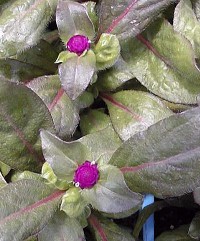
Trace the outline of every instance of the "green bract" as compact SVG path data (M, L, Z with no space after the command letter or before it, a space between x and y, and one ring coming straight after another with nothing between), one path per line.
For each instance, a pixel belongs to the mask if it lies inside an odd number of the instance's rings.
M60 53L58 57L55 62L56 63L61 63L65 62L69 59L76 56L76 54L74 53L72 53L68 51L64 51L60 52Z
M83 214L84 210L86 207L88 203L84 200L81 194L81 192L78 188L74 187L72 187L66 192L62 199L62 204L61 202L60 210L62 210L71 218L76 218Z
M62 190L66 190L69 186L68 182L65 180L58 179L54 173L50 165L46 162L46 164L45 162L42 168L42 177L48 180L47 185L48 183L54 185L57 189Z
M119 56L120 52L120 45L118 40L116 36L115 35L103 33L100 37L100 38L94 48L94 52L96 56L96 65L98 70L102 70L108 68L110 68L117 60Z

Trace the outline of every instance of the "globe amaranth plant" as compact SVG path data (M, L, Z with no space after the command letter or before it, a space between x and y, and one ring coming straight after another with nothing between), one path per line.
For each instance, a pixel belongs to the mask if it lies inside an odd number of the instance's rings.
M166 207L177 206L192 210L191 222L172 231L156 234L156 241L167 240L199 240L199 195L200 141L199 137L200 123L200 110L198 106L200 89L199 57L200 35L199 11L200 1L146 0L100 0L96 2L87 1L49 0L3 0L0 4L0 184L0 240L5 241L37 240L41 241L54 240L80 241L87 240L115 241L122 240L126 241L145 240L140 232L145 221L152 213ZM145 194L152 194L157 198L155 203L141 211Z

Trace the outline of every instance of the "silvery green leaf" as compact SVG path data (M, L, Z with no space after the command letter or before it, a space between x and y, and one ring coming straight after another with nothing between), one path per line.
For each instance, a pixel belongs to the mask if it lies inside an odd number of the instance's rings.
M95 36L94 27L87 13L86 7L77 2L69 1L59 0L58 3L56 14L56 21L61 39L65 43L74 35L82 35L86 36L91 40L93 40L94 36Z
M91 204L93 208L103 212L110 213L118 213L135 208L135 212L140 208L143 200L142 195L130 191L125 183L123 175L119 169L113 166L109 165L99 165L100 178L93 188L89 189L83 189L81 194L86 201Z
M44 156L46 160L50 165L53 171L58 178L61 179L67 180L68 182L72 182L73 180L74 171L77 169L78 165L82 163L86 160L90 160L91 158L91 154L88 148L83 144L78 141L69 142L65 142L60 139L56 136L47 131L43 130L41 132L42 147Z
M43 182L36 180L22 180L15 183L11 183L0 189L0 240L8 241L13 240L20 241L25 239L32 235L37 233L45 227L57 210L63 194L63 192L59 191L55 191L47 186Z
M200 162L200 140L199 136L200 122L200 108L197 107L181 113L173 115L158 122L147 129L136 134L123 143L113 155L109 163L118 166L123 173L124 173L126 182L131 190L142 193L151 193L160 198L169 197L180 196L194 190L200 186L199 172Z
M55 11L57 0L17 0L12 2L12 4L8 5L2 12L0 16L0 58L10 57L36 44L40 38L42 33L45 29L48 22L50 21L51 17Z
M58 211L54 216L53 218L38 235L38 237L39 241L51 241L49 240L56 241L85 241L85 238L83 230L81 226L77 220L72 218L70 218L62 211Z

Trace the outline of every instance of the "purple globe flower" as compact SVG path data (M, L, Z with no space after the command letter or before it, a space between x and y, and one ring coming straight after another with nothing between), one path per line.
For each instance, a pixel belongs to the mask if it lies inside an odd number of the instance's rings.
M97 166L97 164L87 161L84 162L84 163L77 168L75 172L73 182L74 180L75 186L79 186L81 189L88 188L92 188L97 182L99 178L99 172Z
M77 55L81 55L84 51L89 49L90 47L90 41L86 36L82 35L74 35L74 36L70 38L66 45L68 50L71 52L73 52L77 54Z

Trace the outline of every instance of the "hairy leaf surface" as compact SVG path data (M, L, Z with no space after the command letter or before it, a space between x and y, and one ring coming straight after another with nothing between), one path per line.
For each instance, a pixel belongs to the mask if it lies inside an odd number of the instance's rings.
M122 58L120 55L119 58L115 64L112 67L105 71L100 71L98 75L97 83L96 84L99 90L102 91L110 91L114 90L122 85L129 80L134 78L134 76L126 63Z
M200 185L199 173L200 163L200 139L199 135L200 123L200 108L198 107L176 115L171 116L151 126L145 131L137 133L129 139L113 154L110 163L118 166L125 175L125 179L129 187L135 192L152 193L159 197L164 197L179 196L192 191Z
M83 144L78 141L70 142L65 142L49 132L42 130L41 133L42 147L44 156L46 160L50 165L53 170L53 171L58 178L66 180L70 182L74 180L73 179L74 172L77 168L79 164L81 164L86 160L91 160L91 155L89 149Z
M167 117L173 113L161 103L162 102L154 96L148 93L140 91L122 91L116 93L112 95L102 94L102 97L106 103L108 107L110 115L111 120L115 130L124 141L128 139L133 135L138 132L146 129L150 126L158 121Z
M51 45L44 41L42 41L37 45L12 58L2 59L0 59L0 75L5 77L6 78L11 79L14 81L23 81L25 82L32 79L37 77L40 76L48 74L54 74L56 70L56 66L54 63L56 59L57 55L57 53Z
M88 203L91 203L92 206L99 211L109 213L119 213L124 212L133 208L136 213L142 205L143 199L142 195L130 191L125 183L123 175L121 171L117 168L113 166L109 165L103 165L99 164L98 169L100 174L100 178L93 188L89 189L83 189L81 194Z
M4 9L0 16L0 58L10 57L36 44L40 38L41 34L44 30L47 24L50 20L56 8L57 0L18 0L16 1L12 1L11 5Z
M80 125L81 131L83 135L91 134L104 129L105 128L112 125L111 121L108 115L102 112L104 111L96 110L89 110L91 111L87 112L81 116L81 120Z
M66 42L74 35L82 35L86 36L91 40L93 40L94 36L95 36L94 27L87 13L86 7L82 5L79 3L71 1L67 1L59 0L56 13L56 21L61 38L64 43L68 43Z
M52 119L50 114L47 108L39 97L31 90L25 86L17 83L11 82L1 79L0 82L0 133L1 137L0 142L0 157L1 161L15 169L23 170L27 170L38 171L44 161L42 154L40 138L39 137L39 130L43 128L54 131Z
M99 5L99 34L104 32L109 33L116 34L119 39L125 39L129 36L135 36L142 32L151 21L156 17L157 17L161 10L168 6L173 1L171 0L119 0L100 0Z
M195 54L189 41L182 35L173 30L173 27L166 21L161 19L157 21L141 35L134 39L130 39L123 43L122 50L122 56L130 68L132 67L132 72L135 76L148 90L161 97L172 102L188 104L197 103L197 97L200 92L200 73L195 63Z
M58 209L58 205L64 192L60 191L54 191L42 182L35 180L22 180L15 183L11 183L0 190L0 239L6 241L14 240L18 241L23 240L34 234L38 232L47 224Z
M65 62L59 65L59 75L62 85L63 88L71 99L74 100L83 93L83 92L87 87L92 79L96 67L95 62L96 64L95 54L90 50L83 56L76 56L72 57Z
M63 89L61 87L60 81L58 76L56 75L54 76L44 76L33 80L26 85L33 90L44 102L47 106L52 115L55 126L57 132L57 136L64 137L72 135L79 121L79 116L78 111L75 105L67 95Z
M200 22L198 21L192 8L192 4L190 0L183 0L181 1L180 1L175 10L174 15L173 25L175 30L180 33L188 39L191 43L195 51L196 57L199 58L200 58L200 41L199 37L200 33Z
M83 230L79 223L76 219L70 218L63 212L62 211L58 211L54 216L53 218L43 230L39 233L38 237L39 241L47 241L51 240L60 241L85 241L85 238Z
M119 137L113 128L112 125L109 125L104 128L104 129L94 132L91 134L86 135L79 139L80 142L87 146L92 154L92 158L93 160L97 160L101 157L104 162L107 163L110 159L112 155L122 143Z

